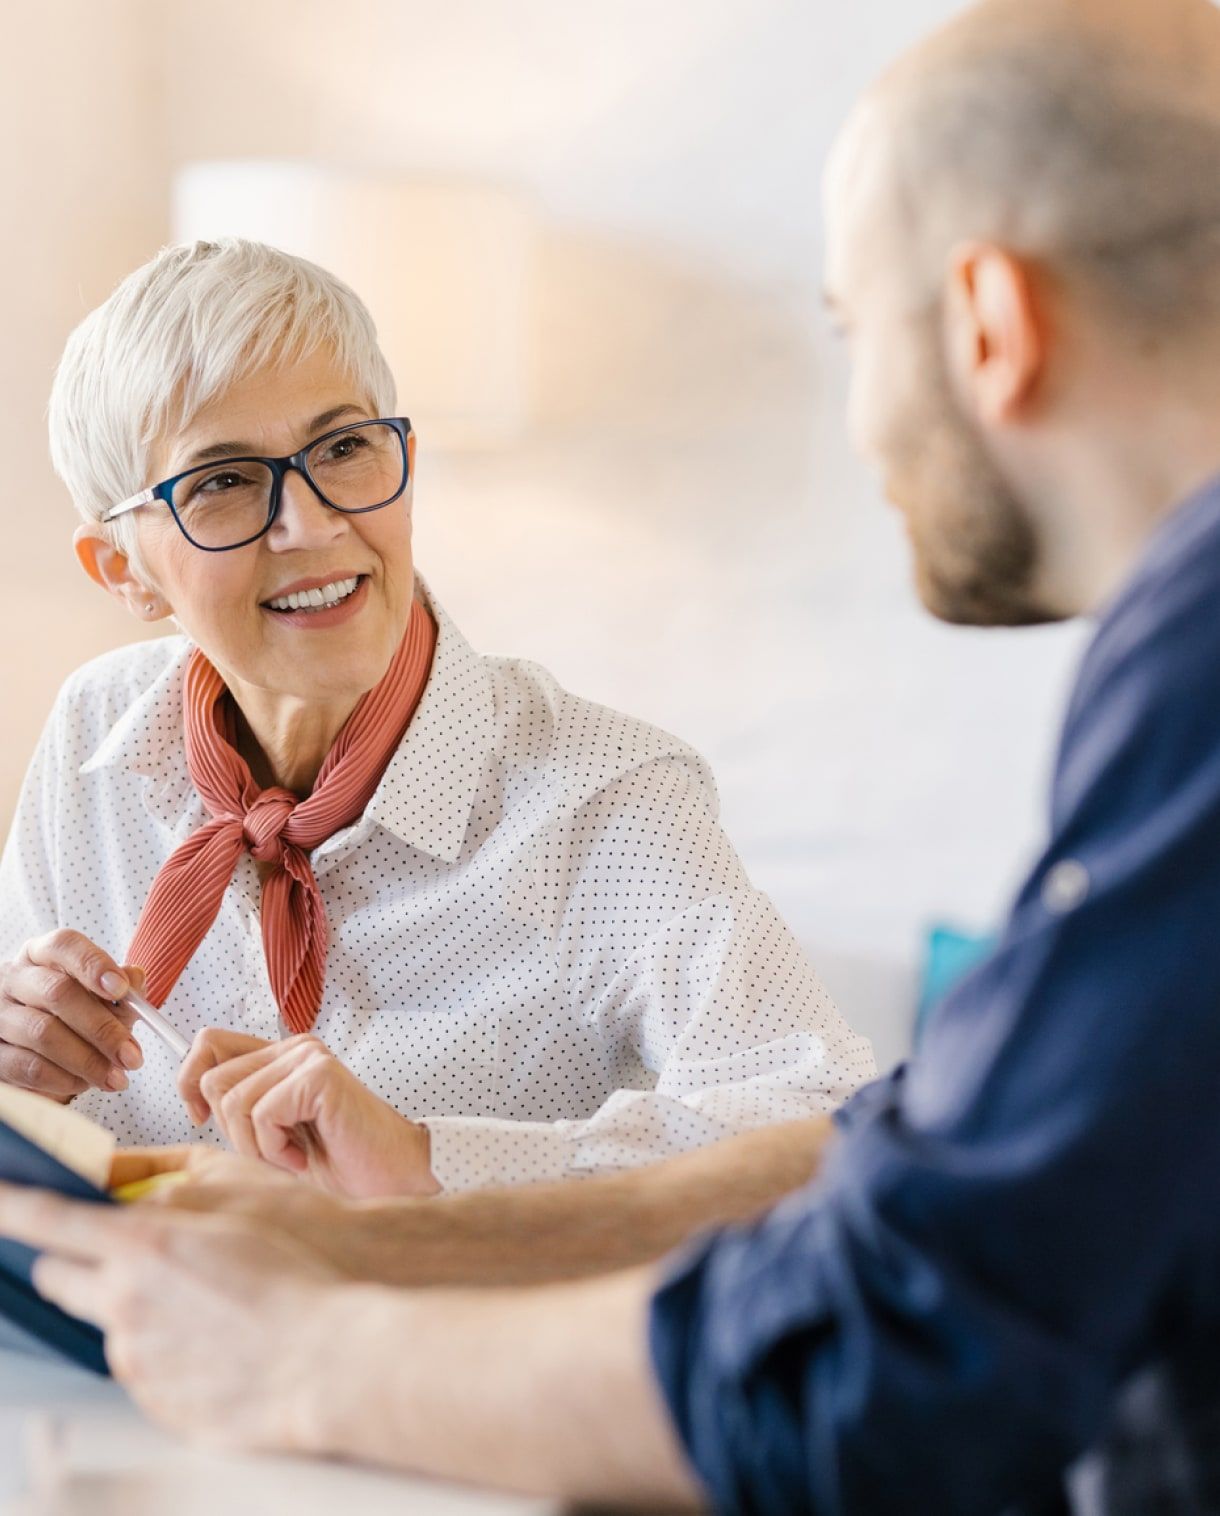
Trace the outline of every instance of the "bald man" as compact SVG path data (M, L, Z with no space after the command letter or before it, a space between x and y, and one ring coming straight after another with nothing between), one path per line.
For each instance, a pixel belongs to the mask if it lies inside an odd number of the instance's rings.
M939 1009L916 1061L854 1098L822 1178L752 1226L714 1236L673 1264L661 1285L646 1270L544 1289L425 1292L337 1282L331 1267L242 1218L156 1212L117 1214L15 1190L0 1195L0 1228L48 1249L37 1283L54 1301L105 1326L113 1367L155 1416L214 1441L338 1454L475 1481L591 1499L689 1505L708 1497L723 1511L979 1513L1220 1511L1220 360L1220 14L1203 0L991 0L905 60L868 96L844 131L828 173L828 299L853 348L852 432L908 524L921 596L950 622L1013 625L1087 614L1098 620L1064 727L1046 849L1018 897L996 955Z

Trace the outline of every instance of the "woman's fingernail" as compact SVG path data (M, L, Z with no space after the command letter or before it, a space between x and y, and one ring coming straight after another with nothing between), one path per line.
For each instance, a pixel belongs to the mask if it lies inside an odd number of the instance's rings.
M112 1068L107 1078L106 1085L112 1091L122 1091L128 1087L128 1077L122 1069Z
M117 1053L118 1060L127 1070L134 1070L140 1068L143 1062L142 1053L138 1045L133 1039L129 1039L120 1046Z
M112 971L108 971L101 976L101 984L106 993L114 1000L118 1000L128 993L130 986L124 977Z

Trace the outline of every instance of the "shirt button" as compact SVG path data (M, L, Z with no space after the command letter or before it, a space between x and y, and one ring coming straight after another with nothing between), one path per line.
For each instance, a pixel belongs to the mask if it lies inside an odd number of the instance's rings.
M1047 910L1055 914L1064 914L1074 909L1082 903L1088 894L1091 882L1089 874L1084 865L1075 859L1067 858L1052 867L1044 878L1041 889L1041 899Z

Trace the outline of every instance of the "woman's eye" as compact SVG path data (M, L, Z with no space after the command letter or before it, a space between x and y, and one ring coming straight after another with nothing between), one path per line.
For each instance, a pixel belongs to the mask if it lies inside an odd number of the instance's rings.
M249 481L235 470L227 470L206 477L197 483L192 491L192 498L214 496L245 486Z
M327 461L341 461L350 457L357 451L367 446L366 440L358 436L350 434L336 439L329 444L323 454L323 459Z

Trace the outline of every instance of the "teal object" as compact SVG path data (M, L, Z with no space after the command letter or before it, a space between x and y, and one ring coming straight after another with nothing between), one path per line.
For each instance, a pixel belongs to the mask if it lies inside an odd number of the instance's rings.
M915 1028L915 1041L917 1045L931 1010L972 970L991 953L998 939L995 933L968 933L948 925L938 924L930 929L925 940L924 958Z

